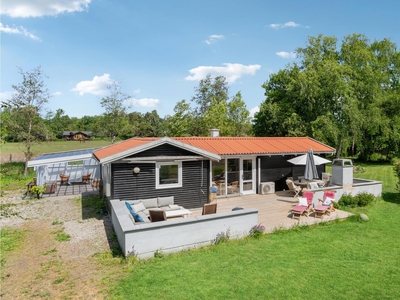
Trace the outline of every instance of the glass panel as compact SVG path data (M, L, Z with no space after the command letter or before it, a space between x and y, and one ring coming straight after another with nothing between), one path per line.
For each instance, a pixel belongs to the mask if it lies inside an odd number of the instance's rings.
M227 193L230 194L238 194L240 191L240 159L228 159L227 162L227 170L228 168L227 177Z
M244 182L243 185L243 190L246 191L251 191L253 186L252 182Z
M174 165L161 165L159 169L159 184L171 184L178 183L178 165Z
M252 160L243 160L243 180L252 180Z
M222 161L212 163L212 185L216 187L217 187L217 196L225 195L226 194L225 181L225 159L220 160Z

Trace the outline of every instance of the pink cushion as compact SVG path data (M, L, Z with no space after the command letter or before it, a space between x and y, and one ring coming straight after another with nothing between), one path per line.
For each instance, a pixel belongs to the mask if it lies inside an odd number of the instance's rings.
M327 206L319 205L315 207L314 208L314 209L320 211L324 211L328 209L330 207Z
M307 208L307 206L296 206L292 208L292 211L302 212L306 210Z

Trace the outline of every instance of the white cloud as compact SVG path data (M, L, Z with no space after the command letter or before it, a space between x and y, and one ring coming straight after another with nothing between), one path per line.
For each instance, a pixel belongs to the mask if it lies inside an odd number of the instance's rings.
M8 91L4 92L0 92L0 101L6 101L10 100L14 92Z
M79 12L86 10L90 4L91 0L35 0L2 0L0 13L14 18L19 17L25 18L30 17L40 17L48 15L53 16L64 13Z
M58 91L54 93L53 92L53 96L59 96L64 95L60 92Z
M6 25L5 27L1 22L0 24L0 32L2 32L10 34L21 34L30 38L34 40L40 41L40 38L29 32L23 27L22 26L18 27L14 27L12 28Z
M208 44L210 44L216 42L218 40L220 40L224 38L224 36L223 35L219 35L213 34L215 35L210 35L208 40L204 41Z
M128 100L127 99L128 104L135 107L155 108L161 107L160 106L160 101L159 99L149 98L144 98L138 99L132 98Z
M105 74L102 76L96 76L90 81L82 81L77 84L75 88L71 89L73 90L71 91L78 92L80 96L82 96L87 93L88 94L99 95L103 95L107 93L107 85L111 84L114 81L111 79L109 74Z
M298 27L309 28L309 26L303 26L292 21L290 21L283 24L279 23L277 23L268 25L268 27L276 29L292 27Z
M277 55L283 58L291 59L295 59L297 57L295 52L287 52L281 51L283 52L276 52L276 56Z
M260 108L261 107L257 106L249 110L250 114L250 117L253 118L256 113L259 112Z
M140 93L141 90L139 88L135 90L134 89L134 93Z
M253 75L262 67L258 64L254 65L248 65L248 66L240 64L224 63L224 67L205 66L201 66L194 68L188 71L193 75L186 76L185 80L194 81L204 79L209 73L213 76L225 76L228 83L233 83L239 78L243 75Z

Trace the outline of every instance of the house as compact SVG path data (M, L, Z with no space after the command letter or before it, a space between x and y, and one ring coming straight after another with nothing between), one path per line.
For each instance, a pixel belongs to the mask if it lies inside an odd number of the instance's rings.
M305 154L311 147L316 155L330 155L335 153L335 149L308 137L221 137L217 135L209 137L180 137L148 138L133 138L93 151L93 157L100 165L101 176L105 193L110 199L131 200L165 196L174 196L175 203L186 208L194 208L202 206L209 201L209 188L212 184L218 188L218 197L226 197L258 193L260 184L265 182L272 183L271 192L282 190L286 188L286 178L299 176L304 174L304 166L296 166L286 161L294 156ZM321 175L325 170L325 166L321 165L316 167Z
M64 140L68 140L81 141L90 140L92 136L92 132L88 131L64 131L63 134L63 138Z

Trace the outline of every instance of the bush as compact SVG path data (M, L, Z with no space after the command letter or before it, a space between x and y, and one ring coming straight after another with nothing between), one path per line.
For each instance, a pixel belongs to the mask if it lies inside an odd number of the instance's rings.
M344 194L340 199L338 203L340 207L362 207L366 206L370 204L375 200L375 196L372 194L366 192L362 192L354 196L348 194Z
M362 207L366 206L370 204L374 201L375 198L374 195L366 192L364 192L357 194L354 198L358 199L357 200L358 206Z
M216 237L212 242L214 245L218 245L219 244L228 242L230 238L230 230L229 228L226 232L226 233L222 231L221 233L218 233Z
M398 181L398 182L396 186L396 188L400 193L400 161L397 161L394 165L394 170L396 177L397 175Z
M357 206L358 203L357 203L355 198L352 195L348 194L344 194L340 199L338 203L340 206L349 207L353 207Z
M374 153L370 155L370 161L375 162L379 161L379 160L381 157L381 155L377 153Z
M259 225L255 225L250 229L249 233L249 237L256 238L260 238L263 234L265 230L265 226L261 225L263 224L257 224Z

